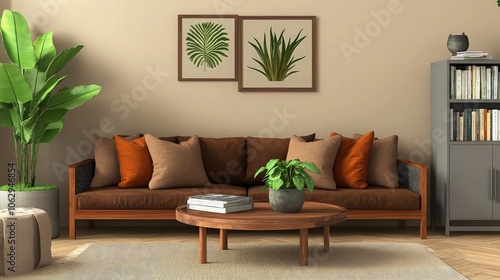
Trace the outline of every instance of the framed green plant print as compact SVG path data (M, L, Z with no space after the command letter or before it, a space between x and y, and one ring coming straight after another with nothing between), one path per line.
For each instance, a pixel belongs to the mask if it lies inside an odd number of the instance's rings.
M248 91L279 91L304 92L316 90L316 16L239 16L238 33L239 57L238 61L239 69L238 77L239 91L243 92Z
M178 15L178 81L237 81L237 68L236 66L237 60L237 15Z

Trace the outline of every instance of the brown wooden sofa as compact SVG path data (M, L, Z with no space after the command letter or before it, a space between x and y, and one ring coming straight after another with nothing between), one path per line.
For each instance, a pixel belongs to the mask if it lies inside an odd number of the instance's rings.
M241 137L229 137L225 138L199 138L204 167L211 184L203 186L151 190L147 186L140 188L121 188L114 186L95 188L90 187L96 166L95 159L89 159L69 165L69 239L76 239L76 220L88 220L89 227L93 227L93 220L175 220L175 208L186 203L188 196L206 193L221 193L251 196L254 201L267 201L267 192L261 190L262 184L257 183L253 177L255 166L262 166L271 158L285 158L289 139ZM335 190L315 189L312 193L306 192L306 200L329 203L344 206L347 210L347 220L400 220L400 226L404 228L406 220L420 220L420 238L426 240L427 232L427 166L405 160L397 159L397 170L399 181L399 188L387 188L373 185L363 189L355 189L339 187ZM177 143L187 138L177 137ZM256 138L260 145L255 145Z

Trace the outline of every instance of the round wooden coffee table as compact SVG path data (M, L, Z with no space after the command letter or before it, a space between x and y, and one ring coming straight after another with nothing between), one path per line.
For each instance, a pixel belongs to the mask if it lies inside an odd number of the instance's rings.
M299 213L280 213L273 210L268 202L254 202L254 209L250 210L226 214L189 210L186 205L176 208L176 220L183 223L199 227L199 263L207 263L207 245L206 228L211 228L220 229L220 250L227 250L227 230L261 230L265 231L278 230L300 230L300 265L304 266L308 264L308 228L324 227L324 251L328 253L330 246L330 226L345 221L346 217L346 210L342 207L323 203L309 202L305 202L303 207Z

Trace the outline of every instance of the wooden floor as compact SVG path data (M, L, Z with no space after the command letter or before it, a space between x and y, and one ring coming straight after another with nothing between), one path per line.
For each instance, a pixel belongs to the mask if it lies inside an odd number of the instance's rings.
M331 243L346 242L411 242L423 244L429 248L439 257L463 275L471 279L500 279L500 232L478 232L474 233L462 232L453 232L450 237L445 237L442 230L430 231L427 240L420 240L417 228L410 228L402 229L387 227L378 228L366 227L332 227L331 232ZM68 240L68 228L61 229L60 236L52 240L52 252L55 259L63 258L72 251L85 243L108 242L198 242L198 233L197 228L188 226L172 226L160 227L156 226L140 227L116 227L97 227L93 229L77 228L77 240ZM271 232L249 231L229 231L229 243L238 242L298 243L299 236L297 231L277 231ZM309 242L322 242L322 230L310 230ZM208 242L218 242L218 231L209 229L207 232Z

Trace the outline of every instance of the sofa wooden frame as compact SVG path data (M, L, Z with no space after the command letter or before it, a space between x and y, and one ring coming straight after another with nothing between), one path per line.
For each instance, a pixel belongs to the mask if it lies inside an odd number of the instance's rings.
M89 228L93 228L94 220L175 220L175 210L107 210L103 209L91 210L81 210L76 208L76 180L77 176L76 172L77 168L94 162L93 158L69 165L69 239L76 239L76 220L88 220L88 224ZM418 173L419 180L417 188L421 198L419 210L348 210L347 215L347 220L400 220L400 228L404 228L407 220L420 220L420 239L427 239L427 208L428 192L427 188L428 166L416 163L406 160L398 159L398 165L403 165L418 169Z

